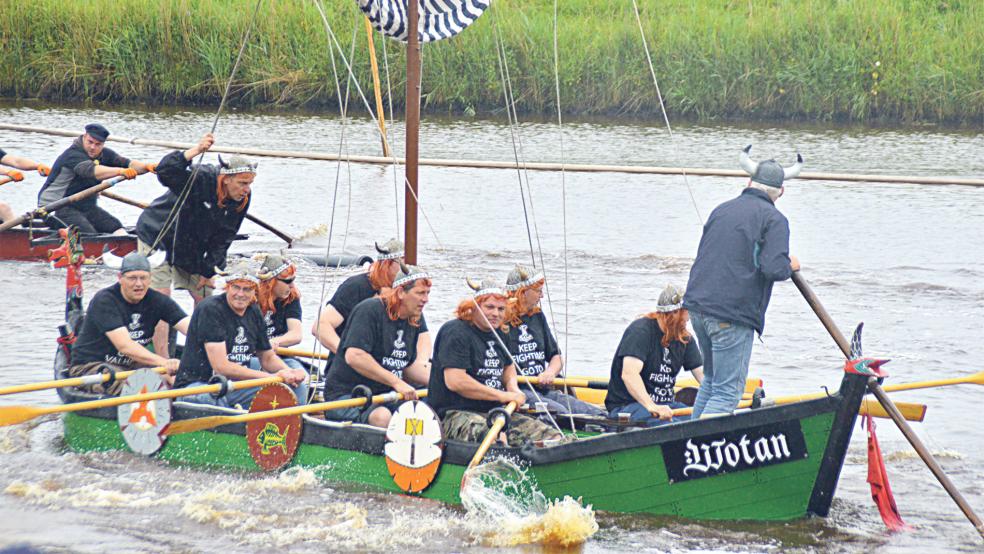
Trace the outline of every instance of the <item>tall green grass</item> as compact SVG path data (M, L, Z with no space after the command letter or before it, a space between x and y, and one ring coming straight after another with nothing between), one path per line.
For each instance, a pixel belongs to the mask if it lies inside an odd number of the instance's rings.
M984 120L984 2L967 0L638 0L661 91L671 115L698 118L789 118L879 121L978 123ZM217 104L255 0L0 0L0 93L7 97L190 104ZM504 40L513 87L521 112L554 112L553 0L495 0L493 9L457 38L424 47L424 101L426 110L462 113L502 111L503 101L493 31L497 25ZM561 99L565 112L656 116L660 110L630 0L560 0ZM338 104L326 33L311 0L265 0L234 87L236 105L330 106ZM355 30L356 48L352 66L363 89L371 90L366 42L354 0L326 0L328 17L347 54ZM401 106L404 78L402 45L385 40L396 106ZM383 40L377 38L377 53L382 64Z

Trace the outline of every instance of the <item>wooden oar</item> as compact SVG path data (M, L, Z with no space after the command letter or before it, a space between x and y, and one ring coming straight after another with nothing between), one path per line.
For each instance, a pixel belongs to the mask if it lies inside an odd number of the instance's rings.
M247 213L245 218L268 230L286 242L291 246L296 239L291 235L276 228L255 216L251 214ZM115 200L119 202L143 209L147 208L148 204L143 202L128 198L111 192L106 191L101 193L102 196Z
M11 177L7 176L2 176L4 177L0 177L0 186L1 186L15 180Z
M876 397L927 466L968 519L975 527L980 535L984 539L984 524L953 484L929 451L906 422L896 406L875 378L870 378L868 384L868 388ZM797 270L792 275L792 280L820 320L844 355L847 359L851 359L850 348L849 344L815 294Z
M85 386L103 383L109 380L111 374L105 373L98 373L80 377L17 385L0 388L0 396L24 392L28 392L67 387L76 387ZM137 370L120 371L115 374L116 380L121 380L126 378ZM149 368L159 374L164 374L167 370L163 367Z
M354 398L350 399L295 406L288 408L278 409L231 416L210 416L184 420L173 422L165 431L165 435L175 435L213 428L218 426L286 416L316 412L321 412L345 408L358 407L366 404L367 398ZM370 400L371 405L391 402L404 399L401 394L394 392L373 396ZM423 398L427 396L427 389L417 390L417 398Z
M464 489L471 470L480 464L487 452L502 430L506 423L506 417L502 415L498 415L490 428L488 433L480 444L469 464L462 476L461 489ZM508 403L505 409L507 414L512 415L517 408L517 404L513 401Z
M35 214L44 213L49 214L56 211L61 208L78 201L92 196L112 187L126 178L122 176L118 176L103 181L99 184L56 201L42 207L36 208L20 216L16 217L11 220L0 223L0 232L4 231L17 226L33 218Z
M49 414L80 411L117 406L130 403L172 398L177 398L191 395L218 392L221 388L222 384L216 384L161 391L152 393L101 399L90 401L42 407L32 406L0 406L0 427L25 422L38 417ZM270 376L272 377L238 381L228 381L229 390L238 390L282 382L282 377Z

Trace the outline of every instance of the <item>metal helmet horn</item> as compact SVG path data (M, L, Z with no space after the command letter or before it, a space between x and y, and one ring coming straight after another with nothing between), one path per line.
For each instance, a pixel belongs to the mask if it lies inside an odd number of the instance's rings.
M752 145L750 144L744 148L739 156L739 162L742 169L748 173L753 181L768 186L777 188L783 186L784 179L791 179L797 177L801 171L803 163L803 159L800 153L797 153L797 160L795 164L789 168L785 168L773 159L768 160L761 162L757 162L751 159L749 155Z
M389 240L381 246L376 242L373 243L379 255L377 260L397 259L404 256L405 251L403 242L394 238Z
M468 285L474 292L473 296L477 298L478 297L490 294L501 296L505 296L505 292L501 285L491 277L486 277L479 281L475 281L469 277L466 277L466 282Z
M668 284L663 290L659 296L655 312L664 313L672 312L681 309L683 304L683 292L672 284Z
M532 285L544 279L544 274L535 268L531 268L521 264L516 264L513 270L508 274L505 287L505 291L515 291L523 287Z

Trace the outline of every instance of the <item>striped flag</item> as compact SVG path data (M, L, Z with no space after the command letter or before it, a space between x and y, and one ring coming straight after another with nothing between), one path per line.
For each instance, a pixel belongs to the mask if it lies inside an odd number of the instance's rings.
M418 34L420 42L431 42L455 36L475 21L489 6L492 0L417 0L419 8L419 17ZM359 6L369 19L373 27L388 37L405 42L407 38L408 17L407 10L407 0L356 0Z

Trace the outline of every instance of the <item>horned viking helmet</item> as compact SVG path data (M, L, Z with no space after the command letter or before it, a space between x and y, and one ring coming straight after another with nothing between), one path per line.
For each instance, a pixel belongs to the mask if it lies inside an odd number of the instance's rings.
M469 277L466 277L466 282L468 285L474 292L473 296L476 298L482 296L490 294L505 296L505 291L501 285L491 277L486 277L479 281L475 281Z
M664 313L672 312L682 308L683 300L683 292L672 284L668 284L663 290L659 296L655 312Z
M797 152L797 162L789 168L785 168L773 159L768 160L761 162L756 162L749 157L749 152L752 146L751 144L744 148L739 156L739 162L743 170L747 172L751 177L752 181L768 186L778 188L782 186L785 179L792 179L799 175L803 164L803 157Z
M513 270L508 274L505 289L507 291L515 291L523 287L532 285L544 279L543 273L536 269L517 263Z
M260 280L265 281L276 277L295 264L287 258L279 254L260 254L255 258L262 260L262 264L257 272L257 276Z
M223 277L227 283L235 281L243 280L251 282L255 284L259 284L260 280L256 270L252 267L247 259L242 259L233 262L225 269L214 268L216 274Z
M255 174L258 163L250 160L242 156L234 155L226 162L219 154L218 158L220 169L220 174L228 175L242 173L251 173Z
M405 252L404 246L403 242L394 238L389 240L381 246L376 242L374 242L375 248L379 254L378 260L397 259L403 257Z
M400 269L393 282L392 287L395 288L407 285L419 279L430 279L430 275L423 269L413 266L402 263L400 263Z

